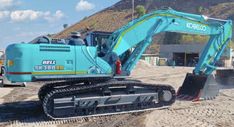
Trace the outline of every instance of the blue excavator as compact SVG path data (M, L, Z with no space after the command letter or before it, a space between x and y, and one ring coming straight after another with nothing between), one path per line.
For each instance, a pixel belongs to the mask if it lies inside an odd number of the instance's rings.
M215 65L230 41L232 36L232 21L211 18L201 15L192 14L176 11L172 9L163 9L145 15L130 22L112 33L98 31L89 33L85 39L86 45L71 45L59 43L53 43L53 40L45 36L40 37L29 43L21 43L9 45L6 50L6 56L5 75L7 79L13 82L27 82L50 81L40 88L38 95L42 105L44 112L49 118L56 119L65 119L83 117L107 115L142 111L165 107L172 105L175 101L177 97L182 98L199 99L214 98L218 93L218 86L211 80L215 78L211 73L216 69ZM187 74L183 84L180 88L177 93L173 87L169 85L144 83L138 80L130 79L128 77L146 49L152 42L152 37L163 32L174 32L199 35L209 36L210 38L201 55L198 63L192 73Z

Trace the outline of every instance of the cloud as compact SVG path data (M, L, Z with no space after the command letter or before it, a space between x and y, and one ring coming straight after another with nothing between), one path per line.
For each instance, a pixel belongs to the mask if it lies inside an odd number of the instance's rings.
M39 20L45 20L51 22L59 20L64 17L64 13L60 10L58 10L54 13L56 14L51 14L51 12L49 11L43 12L43 11L27 10L16 10L11 12L10 17L11 21L16 22L23 22Z
M91 10L95 8L95 5L91 3L86 0L81 0L77 3L76 8L76 10L79 11L84 11Z
M64 13L60 10L57 10L54 16L56 18L60 19L64 17Z
M8 11L0 11L0 21L4 20L8 18L9 18L10 14L10 12Z
M51 13L50 12L46 12L44 16L46 17L44 17L46 21L47 19L48 22L52 22L57 21L63 18L64 17L64 13L60 10L58 10L54 13L56 14L51 15Z
M12 14L10 16L12 21L17 22L28 21L32 21L37 19L43 15L43 13L39 11L27 10L17 10L10 13Z
M10 9L11 8L16 6L20 4L20 2L15 0L0 0L0 10Z
M0 0L1 5L0 3L0 9L5 9L14 5L14 1L12 0Z
M29 9L27 10L20 10L14 9L19 5L21 4L20 0L0 0L0 22L4 21L19 22L26 22L39 20L42 21L42 20L50 22L54 22L59 20L63 18L64 17L64 13L60 10L58 10L54 13L53 13L49 11L38 11Z

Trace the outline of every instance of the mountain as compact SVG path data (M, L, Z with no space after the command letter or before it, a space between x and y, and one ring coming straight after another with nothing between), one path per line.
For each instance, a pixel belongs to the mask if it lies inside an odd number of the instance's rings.
M147 12L147 13L165 7L170 7L178 11L181 11L190 13L201 14L209 16L209 17L227 19L232 19L234 22L234 0L135 0L135 5L142 5L146 8ZM54 37L59 38L64 38L68 36L72 31L81 31L85 32L88 30L95 31L93 30L104 31L113 31L121 27L126 24L130 21L132 17L131 16L132 0L122 0L117 3L97 13L85 18L77 23L69 27L55 35ZM164 42L163 41L164 34L161 34L162 36L156 38L155 40L160 43ZM158 46L154 44L150 47L153 52L156 51Z

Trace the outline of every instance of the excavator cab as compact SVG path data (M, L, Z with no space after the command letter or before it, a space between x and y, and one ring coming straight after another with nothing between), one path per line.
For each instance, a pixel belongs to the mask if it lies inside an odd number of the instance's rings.
M94 31L89 33L88 33L85 39L84 40L87 46L90 46L97 47L97 52L99 57L101 57L105 55L104 52L109 49L105 46L107 46L106 44L108 39L112 33L110 32L98 31Z

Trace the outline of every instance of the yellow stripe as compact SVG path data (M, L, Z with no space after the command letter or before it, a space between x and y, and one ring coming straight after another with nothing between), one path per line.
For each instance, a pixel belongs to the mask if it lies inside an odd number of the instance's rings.
M116 47L117 49L119 45L123 38L123 35L124 37L126 33L132 30L147 20L153 17L160 16L169 16L177 18L181 18L186 20L192 22L200 24L207 26L209 26L207 24L196 21L190 20L192 19L187 19L183 17L173 15L169 14L153 14L153 15L148 17L132 26L126 30L121 34L119 39L117 43L114 48L115 51Z
M74 72L72 71L70 72L32 72L33 75L66 75L79 74L87 74L87 71L79 71L75 72L74 70Z
M87 74L89 72L85 71L77 71L76 74Z

